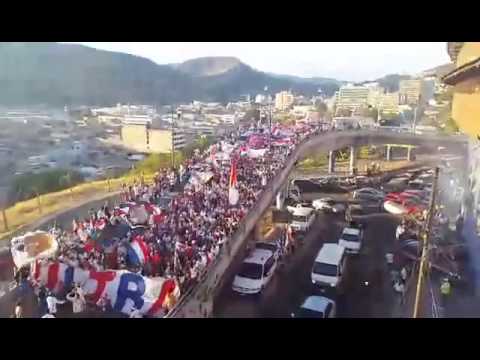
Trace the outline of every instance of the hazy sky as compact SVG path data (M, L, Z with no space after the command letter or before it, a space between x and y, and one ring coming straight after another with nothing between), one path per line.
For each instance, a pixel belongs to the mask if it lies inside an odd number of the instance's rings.
M234 56L251 66L262 71L309 77L314 76L332 77L341 80L361 81L374 79L390 73L415 73L450 61L446 49L446 42L424 43L388 42L331 42L327 43L287 42L196 42L176 42L164 43L130 42L100 43L81 43L81 44L102 49L128 53L148 58L159 64L176 63L197 57L210 56Z

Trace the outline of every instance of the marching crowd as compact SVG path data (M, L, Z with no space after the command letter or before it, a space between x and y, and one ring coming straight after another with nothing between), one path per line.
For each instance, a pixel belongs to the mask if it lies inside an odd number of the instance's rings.
M123 184L121 196L123 204L112 208L106 205L97 211L91 210L88 218L73 221L73 232L57 228L52 230L59 244L59 249L55 258L41 261L59 261L71 266L87 270L126 269L148 276L174 278L183 294L191 288L224 248L246 214L254 205L259 195L268 182L284 165L287 158L300 142L317 130L308 127L305 132L297 133L289 141L276 146L266 142L266 150L262 156L247 156L246 146L233 136L211 147L202 154L198 152L176 171L159 169L152 184L147 184L141 179L130 186ZM87 308L88 298L78 283L66 288L60 288L49 291L39 284L33 285L42 308L39 312L47 317L55 316L57 303L72 302L74 313L81 313ZM215 153L224 151L226 147L233 149L230 156L234 159L239 200L233 207L229 201L229 189L233 161L216 161ZM133 262L128 255L128 248L133 241L141 241L149 250L143 262ZM163 208L157 205L159 200L179 186L184 189L171 199L169 205ZM208 172L213 175L205 183L196 183L189 181L194 172ZM101 242L102 232L110 228L122 228L126 231L117 233L105 242ZM110 300L105 297L95 304L97 309L105 311L111 310ZM131 210L139 206L145 209L139 214ZM138 310L132 309L131 317L139 317ZM175 304L170 303L166 311Z

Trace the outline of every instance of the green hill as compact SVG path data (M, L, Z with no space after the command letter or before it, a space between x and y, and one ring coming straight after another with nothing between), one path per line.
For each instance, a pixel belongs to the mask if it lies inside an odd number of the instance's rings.
M249 93L253 94L263 91L264 86L268 85L271 92L289 89L305 95L315 95L319 87L329 96L338 89L338 83L334 80L291 78L272 75L255 70L237 59L227 57L194 59L178 65L159 65L147 59L127 54L99 50L79 45L51 43L0 43L0 103L7 106L18 105L50 105L54 106L75 105L112 105L118 103L140 103L163 104L186 102L193 100L216 101L224 102L237 99L241 94Z

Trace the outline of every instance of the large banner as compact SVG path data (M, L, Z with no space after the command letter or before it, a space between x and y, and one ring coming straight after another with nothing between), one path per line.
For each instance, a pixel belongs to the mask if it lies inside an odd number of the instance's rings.
M135 307L144 315L153 316L159 313L159 310L169 302L178 300L180 293L176 282L171 279L159 278L148 278L141 275L124 270L112 270L97 272L75 268L59 262L43 264L37 261L32 268L33 277L37 283L43 284L49 289L55 292L74 283L78 283L84 291L87 301L95 303L106 294L110 300L114 310L129 315Z
M248 150L248 157L253 158L259 158L264 156L267 151L267 149L266 148L262 149L255 149L251 148L249 149Z
M29 232L22 236L15 237L11 241L11 251L13 260L16 267L20 268L40 258L52 256L57 250L58 244L55 238L52 234L42 231L38 231L34 232Z
M214 176L213 172L209 171L203 172L198 171L193 173L189 180L189 182L193 185L202 185L207 183Z

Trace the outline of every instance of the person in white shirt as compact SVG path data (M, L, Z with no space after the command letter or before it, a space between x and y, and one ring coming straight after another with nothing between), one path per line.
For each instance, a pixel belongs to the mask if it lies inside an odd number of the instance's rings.
M45 314L40 318L56 318L53 314L47 313Z
M129 317L132 318L143 318L143 316L139 309L138 309L134 307L132 307Z
M405 231L405 226L402 224L401 224L397 226L396 232L396 236L397 242L400 238L400 236L404 234L406 230Z
M50 292L46 299L47 304L50 315L51 314L55 315L57 312L57 304L63 304L67 301L63 300L59 300L51 293Z
M78 313L82 313L85 309L86 303L85 304L85 299L80 296L74 289L73 291L69 293L66 297L68 301L72 302L73 313L78 314Z
M15 319L16 318L22 318L23 316L23 307L20 301L18 302L17 303L15 307L14 314Z

